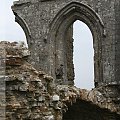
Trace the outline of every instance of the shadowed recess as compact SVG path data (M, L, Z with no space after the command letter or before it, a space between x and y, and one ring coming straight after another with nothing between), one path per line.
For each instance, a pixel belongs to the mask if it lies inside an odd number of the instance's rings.
M99 108L98 106L94 105L89 102L84 101L80 100L77 100L76 103L75 103L71 106L72 105L68 105L68 111L65 113L63 113L63 120L120 120L120 117L118 116L114 113L112 113L108 110Z

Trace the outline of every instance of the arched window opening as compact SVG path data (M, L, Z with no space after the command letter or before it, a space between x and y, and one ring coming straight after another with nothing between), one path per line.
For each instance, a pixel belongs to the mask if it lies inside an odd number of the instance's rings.
M88 26L84 23L78 20L74 22L73 27L73 40L74 38L73 47L74 47L73 52L73 59L74 67L75 81L74 79L75 83L75 86L81 88L86 89L90 89L94 87L94 54L93 43L93 39L92 34Z

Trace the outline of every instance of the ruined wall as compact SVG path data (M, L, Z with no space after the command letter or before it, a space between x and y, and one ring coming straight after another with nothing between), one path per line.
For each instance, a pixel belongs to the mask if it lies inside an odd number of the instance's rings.
M26 120L24 119L33 120L76 120L80 119L89 120L119 120L120 118L120 86L105 86L94 89L90 91L82 89L77 88L73 86L71 87L67 85L57 85L53 83L53 77L47 75L45 72L41 71L37 71L32 65L27 62L28 57L30 54L29 50L22 45L15 42L11 43L7 42L1 42L0 45L1 46L5 48L1 51L2 55L5 53L6 58L4 59L6 64L6 70L5 68L6 73L4 75L4 79L0 79L0 83L2 81L5 83L4 90L5 98L0 100L1 106L0 104L0 109L4 107L4 109L5 113L1 113L1 120ZM0 98L4 97L1 93L3 92L1 90L0 92ZM72 115L71 117L71 113L72 111ZM6 101L6 103L3 102Z
M4 75L5 77L6 63L5 65L6 53L4 48L5 47L0 45L0 119L3 120L4 120L5 116L6 106L5 102L6 104L6 96L5 91L6 85L5 84L5 80L3 79L5 79Z
M50 89L50 85L53 80L54 79L50 76L41 71L39 72L35 69L27 62L27 58L30 54L30 53L27 49L27 48L17 43L1 42L1 45L5 47L4 48L6 52L6 70L5 77L4 82L5 80L5 86L6 106L5 111L6 109L6 116L4 116L4 119L9 120L23 120L27 119L32 120L46 120L55 119L54 111L52 107L52 89Z
M66 75L67 73L67 78L68 80L66 84L73 85L74 84L74 80L73 82L75 74L74 71L73 56L73 47L74 49L73 43L74 39L73 38L73 26L70 26L68 31L66 32L66 36L65 41L66 39L65 43L66 41L66 49L65 47L66 57L67 68L67 72Z
M94 41L96 41L94 44L95 54L95 60L96 67L95 70L95 82L99 83L99 85L106 84L114 84L119 83L119 71L118 67L117 67L119 63L119 59L118 44L115 44L115 41L119 39L119 32L118 34L119 29L118 24L119 26L119 1L113 0L101 0L103 1L95 0L54 0L20 0L16 2L13 4L12 9L16 17L16 21L21 25L26 34L27 39L30 51L31 51L31 56L29 59L30 63L35 66L38 70L43 70L54 77L55 79L56 65L57 67L55 59L56 51L55 45L59 45L58 54L59 52L58 59L60 55L60 58L58 62L58 66L59 68L59 64L64 63L64 69L66 70L65 66L66 66L64 59L63 59L65 55L63 54L64 50L62 47L63 47L64 42L62 30L56 29L52 29L51 27L57 20L58 19L56 15L65 7L69 4L73 2L81 3L81 4L86 6L88 8L92 9L95 13L99 15L100 19L95 21L101 22L101 24L103 20L103 26L100 37L96 37ZM94 28L98 28L97 26L97 22L89 21L86 24L93 29L93 33L95 37L100 32L94 29ZM64 19L65 21L68 17L67 12L68 12L72 10L70 8L65 14ZM50 35L53 35L54 37L54 33L58 30L59 35L55 38ZM84 14L81 20L86 23L85 19ZM89 20L93 20L92 19L89 15L89 12L85 15L89 16ZM99 46L97 40L99 39L100 43ZM51 29L53 30L51 34ZM100 55L98 55L98 51ZM75 18L78 19L80 18ZM58 24L57 27L59 26Z
M120 2L117 0L50 0L21 0L14 2L12 9L15 15L16 22L18 22L25 32L29 48L31 54L29 57L28 50L21 46L15 45L18 43L5 43L6 54L6 67L5 82L3 78L4 85L6 85L6 94L6 103L6 119L11 120L37 119L46 120L76 120L80 119L89 120L87 119L96 120L120 120L120 98L119 73L120 69L119 64L119 34L120 22L119 23L120 16L119 14ZM77 20L80 20L87 24L91 31L93 35L93 42L95 57L95 84L99 86L91 91L83 90L79 89L73 86L74 82L74 69L72 60L73 54L72 24ZM69 115L73 112L73 116ZM2 104L4 109L5 110L4 104ZM0 96L0 97L4 98L5 96Z
M0 120L47 120L76 120L80 119L89 120L120 120L120 95L119 74L120 70L119 63L119 40L120 36L119 32L120 28L120 13L120 2L117 0L101 0L103 1L95 0L20 0L14 3L12 9L16 17L16 21L20 24L24 31L28 42L29 50L25 48L23 44L19 44L15 42L11 43L7 42L0 42ZM87 24L90 28L93 34L94 39L95 61L95 82L100 86L90 91L86 90L77 88L73 86L73 81L74 73L72 60L73 54L72 52L73 48L72 29L71 25L77 19L81 20ZM59 77L61 81L58 81ZM64 85L67 83L69 85ZM48 76L50 75L54 77Z

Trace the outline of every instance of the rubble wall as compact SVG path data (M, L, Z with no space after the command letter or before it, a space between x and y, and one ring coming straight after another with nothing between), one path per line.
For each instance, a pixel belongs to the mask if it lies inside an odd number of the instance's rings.
M11 43L7 42L1 42L2 47L4 45L6 56L6 61L5 59L6 66L5 79L2 80L5 82L5 88L6 104L2 103L0 107L1 109L3 104L4 105L5 111L5 116L3 118L7 120L62 120L76 120L80 119L89 120L98 120L98 116L100 120L119 120L120 118L120 91L119 93L120 86L105 86L98 88L96 88L90 91L82 89L77 88L73 86L72 87L67 85L57 85L53 83L54 79L53 78L42 71L37 71L32 65L27 62L28 57L30 54L29 50L22 45L15 42ZM71 113L72 111L72 115L71 117ZM3 113L0 115L4 115Z

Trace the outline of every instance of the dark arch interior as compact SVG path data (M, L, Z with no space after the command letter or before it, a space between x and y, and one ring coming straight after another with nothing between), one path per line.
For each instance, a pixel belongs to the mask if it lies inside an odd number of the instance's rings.
M72 106L68 104L68 111L65 113L63 113L63 120L120 120L120 116L116 115L115 113L111 113L111 112L105 109L102 109L97 106L92 104L89 102L83 101L78 99L75 104L74 102Z

